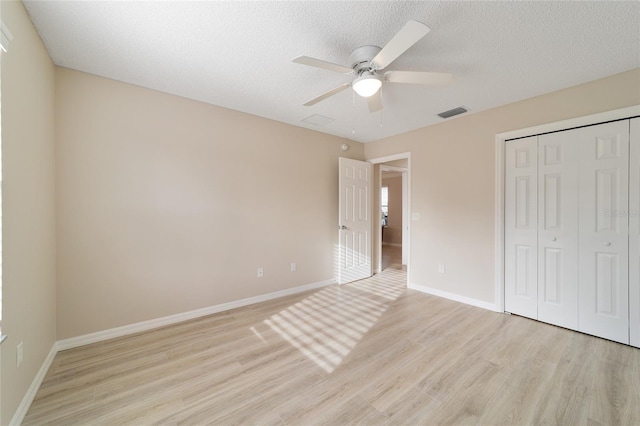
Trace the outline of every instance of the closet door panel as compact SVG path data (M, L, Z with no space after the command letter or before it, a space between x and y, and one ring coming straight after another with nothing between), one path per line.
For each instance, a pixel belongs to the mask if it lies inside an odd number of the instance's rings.
M628 200L629 120L582 128L572 131L576 136L580 145L579 258L579 330L594 335L623 343L629 343L628 242L629 207Z
M640 118L635 118L630 121L630 159L629 163L630 167L629 172L629 318L630 344L640 348Z
M538 141L538 320L576 330L578 326L578 165L579 160L576 140L567 131L539 136Z
M535 319L537 319L537 163L537 137L532 137L507 142L505 153L506 164L505 187L505 311Z

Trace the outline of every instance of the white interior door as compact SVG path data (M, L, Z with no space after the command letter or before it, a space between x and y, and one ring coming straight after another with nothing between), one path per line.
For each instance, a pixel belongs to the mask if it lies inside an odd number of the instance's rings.
M578 160L577 140L571 137L571 132L560 132L538 136L538 320L576 330L578 326Z
M635 118L630 121L630 143L629 196L629 320L630 344L640 348L640 118Z
M338 282L342 284L372 276L372 243L371 239L372 233L372 165L366 162L343 158L339 158L339 239L340 243L339 254L339 273Z
M579 224L580 229L579 280L579 331L624 343L629 343L628 278L628 208L629 121L621 121L583 128L571 131L580 142L580 179Z
M506 163L505 190L505 311L531 318L537 319L537 160L537 136L507 142L505 154Z

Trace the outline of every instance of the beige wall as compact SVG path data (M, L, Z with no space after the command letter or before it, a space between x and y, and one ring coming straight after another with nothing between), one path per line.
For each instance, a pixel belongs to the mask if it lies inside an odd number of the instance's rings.
M387 226L384 231L383 243L398 244L402 245L402 177L385 178L385 175L383 171L382 180L382 186L388 186L388 221Z
M495 134L503 132L640 104L640 68L624 73L494 109L449 120L443 123L365 145L365 157L369 159L405 152L411 152L411 210L420 213L420 220L411 222L410 279L413 284L424 286L487 302L494 303L494 236ZM446 266L446 274L438 274L438 263Z
M71 70L58 67L56 91L58 278L58 340L334 278L334 254L337 242L338 160L343 142L351 146L347 156L363 159L363 144ZM264 278L256 278L257 267L264 267ZM290 262L297 262L297 273L290 272Z
M54 68L21 2L1 1L2 20L14 36L7 53L2 54L2 219L2 302L3 308L2 331L9 336L2 346L1 385L2 389L1 424L8 424L56 339L55 281L54 162ZM16 368L16 347L21 340L24 348L24 360L20 368Z

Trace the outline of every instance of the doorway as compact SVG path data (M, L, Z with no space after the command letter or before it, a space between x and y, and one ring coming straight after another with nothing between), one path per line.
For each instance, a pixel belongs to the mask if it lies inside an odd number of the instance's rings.
M379 209L381 225L381 235L380 239L381 245L381 258L380 269L384 270L389 267L399 268L406 267L406 255L403 243L403 237L406 233L404 229L406 221L403 206L406 195L403 190L403 182L406 182L406 167L392 166L382 164L380 167L380 207Z
M406 271L407 283L410 283L410 243L410 213L410 152L369 160L374 166L374 213L374 231L373 236L374 272L379 273L388 269L392 269Z

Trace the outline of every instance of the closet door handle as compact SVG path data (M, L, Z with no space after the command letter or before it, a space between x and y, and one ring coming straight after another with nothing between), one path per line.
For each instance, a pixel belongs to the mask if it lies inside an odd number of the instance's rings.
M603 245L607 246L611 246L611 242L607 242Z
M557 239L558 238L554 237L553 236L552 241L556 242L554 241L557 241Z

